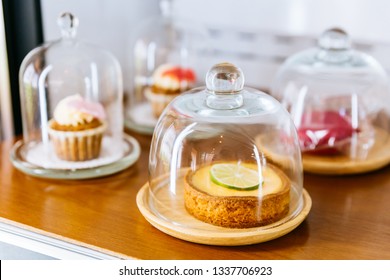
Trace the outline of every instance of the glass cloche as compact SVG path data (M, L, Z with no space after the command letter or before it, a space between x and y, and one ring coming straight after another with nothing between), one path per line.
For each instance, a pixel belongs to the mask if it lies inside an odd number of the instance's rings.
M352 48L348 34L340 29L334 28L325 31L319 38L317 47L300 52L288 58L278 71L272 87L271 92L285 107L291 114L297 129L303 156L304 171L327 174L347 174L367 172L382 167L390 162L390 143L389 139L390 127L389 119L390 109L390 97L388 76L378 61L366 54Z
M64 13L58 19L58 23L62 36L59 40L45 44L34 49L23 60L19 73L23 131L23 139L15 145L11 155L11 159L16 167L29 174L42 177L71 179L80 178L97 177L113 173L127 167L137 159L139 154L139 146L135 140L123 134L123 92L121 68L114 56L108 52L91 45L77 41L76 36L78 19L69 13Z
M194 242L218 245L238 245L256 243L274 238L286 233L302 221L311 205L303 187L301 154L295 127L287 111L272 97L254 89L244 87L244 75L240 69L229 63L221 63L212 67L207 74L205 87L197 88L179 96L170 103L158 121L152 139L149 162L149 183L141 190L137 201L141 211L152 224L163 231L180 238Z
M127 87L125 118L126 127L141 133L152 134L158 118L168 103L181 93L199 85L199 79L203 64L202 55L204 51L207 37L203 29L188 21L172 16L173 0L160 0L161 15L141 22L131 38L129 45L130 55L129 62L131 82Z

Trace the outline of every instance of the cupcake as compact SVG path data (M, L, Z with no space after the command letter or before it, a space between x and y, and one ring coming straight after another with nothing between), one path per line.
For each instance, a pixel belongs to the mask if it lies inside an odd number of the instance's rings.
M160 116L165 107L176 97L181 93L190 89L194 86L196 78L194 71L188 68L183 68L179 66L167 64L163 64L154 71L153 78L153 83L151 87L146 89L145 94L146 98L151 104L153 113L156 118Z
M77 94L65 98L58 103L54 111L54 117L49 121L48 128L50 138L53 144L56 155L62 160L73 161L85 161L94 159L99 157L101 146L102 138L107 126L105 120L105 111L101 104L85 100L81 96Z

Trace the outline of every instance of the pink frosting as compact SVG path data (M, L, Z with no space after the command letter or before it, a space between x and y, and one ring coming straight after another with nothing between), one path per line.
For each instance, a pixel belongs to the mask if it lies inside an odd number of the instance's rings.
M74 99L69 102L68 105L71 108L82 113L88 114L93 116L98 119L103 120L107 117L106 116L103 106L99 103L88 101L84 99Z
M106 116L103 106L97 102L93 102L83 99L80 95L76 94L65 98L58 103L54 112L54 117L57 122L62 125L72 125L76 126L80 124L91 122L95 118L101 120L105 120Z

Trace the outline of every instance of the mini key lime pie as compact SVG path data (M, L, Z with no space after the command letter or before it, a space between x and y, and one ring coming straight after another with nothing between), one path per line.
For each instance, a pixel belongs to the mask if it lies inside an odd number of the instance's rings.
M149 162L149 179L137 196L137 204L141 212L149 222L164 232L189 241L217 245L246 245L276 238L294 229L306 216L311 204L303 188L303 177L301 156L296 128L287 111L271 96L252 88L244 87L244 76L241 69L230 63L222 63L212 66L206 76L206 88L196 88L175 98L166 108L160 117L155 128L151 144Z
M100 103L89 101L76 94L65 98L58 103L54 111L54 117L50 120L48 125L50 138L53 144L56 155L61 159L69 161L84 161L94 159L98 157L100 153L103 134L106 129L105 114L104 108Z
M217 163L199 168L200 169L188 173L185 179L185 192L184 197L186 210L196 218L205 222L219 226L233 228L244 228L262 226L275 222L286 216L289 210L290 194L290 183L288 178L279 170L276 167L269 165L260 170L256 164L229 162L227 163Z

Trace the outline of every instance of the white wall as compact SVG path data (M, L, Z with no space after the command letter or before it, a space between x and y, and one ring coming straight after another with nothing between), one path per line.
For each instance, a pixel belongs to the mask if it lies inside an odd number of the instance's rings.
M390 43L390 33L388 29L390 22L389 16L390 6L390 1L386 0L238 0L178 0L175 7L186 17L199 20L210 26L218 26L249 31L260 31L301 36L315 36L327 28L335 26L340 26L347 30L355 38L359 40L385 41Z
M356 47L372 54L383 63L386 69L390 69L390 32L388 28L390 24L390 1L385 0L230 0L174 0L174 15L191 20L196 24L204 25L212 36L211 41L215 50L209 62L224 61L228 60L237 64L244 70L249 85L260 87L267 87L272 79L279 65L288 55L313 45L321 32L330 27L340 26L349 33ZM80 19L79 38L98 44L112 51L122 64L125 76L127 75L129 58L126 51L128 40L135 27L145 17L158 15L159 11L158 0L42 0L44 31L46 40L51 40L59 37L56 19L60 12L67 11L73 12Z
M57 25L57 19L60 14L64 12L71 12L79 19L79 23L77 35L80 40L90 42L109 50L117 57L121 64L124 75L128 73L127 52L126 47L131 36L132 32L139 22L146 18L155 16L160 13L159 6L159 0L41 0L44 35L45 41L51 41L60 38L60 31Z

